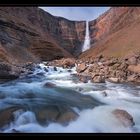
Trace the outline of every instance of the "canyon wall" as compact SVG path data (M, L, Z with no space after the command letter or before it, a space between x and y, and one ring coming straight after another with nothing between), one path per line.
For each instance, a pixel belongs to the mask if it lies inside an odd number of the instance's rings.
M140 28L140 8L138 7L112 7L106 12L94 20L89 22L90 33L91 41L91 49L83 53L80 57L80 58L89 57L95 57L102 54L102 55L112 57L124 57L136 52L140 52L140 48L139 46L140 42L139 38L140 34L139 30Z
M83 42L84 42L85 30L85 22L83 21L71 21L64 18L52 16L52 15L48 13L43 10L36 7L0 7L0 60L10 62L14 64L21 63L26 63L27 61L31 61L50 60L65 57L71 57L79 55L81 51Z

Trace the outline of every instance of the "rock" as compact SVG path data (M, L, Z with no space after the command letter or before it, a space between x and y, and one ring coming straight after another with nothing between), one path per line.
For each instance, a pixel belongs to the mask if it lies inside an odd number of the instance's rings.
M119 79L118 78L114 78L112 77L107 79L111 82L118 83L119 81Z
M52 122L55 122L56 121L59 114L59 108L56 106L47 106L46 108L42 108L36 112L36 117L38 121L41 125L45 125L46 123L54 121Z
M48 69L44 67L44 71L47 72L48 72Z
M36 75L40 76L44 76L44 73L42 72L37 73Z
M140 73L140 64L136 65L130 65L128 66L128 70L135 73Z
M13 113L14 112L22 108L18 107L11 107L6 109L5 109L1 111L0 112L0 127L1 129L4 125L8 124L12 121L13 121L14 118Z
M78 77L81 82L86 83L90 80L91 80L91 77L89 76L79 75Z
M105 77L104 77L100 75L99 76L95 76L92 80L93 83L105 83Z
M61 124L66 125L71 121L75 120L78 116L78 114L74 112L74 111L69 108L65 107L53 106L54 105L50 106L52 105L46 107L42 109L41 109L36 112L36 117L40 124L43 125L44 125L51 122L56 122Z
M115 116L122 124L123 125L126 127L133 127L131 126L135 125L135 123L132 116L126 111L124 110L118 109L116 109L112 111L113 115L115 115Z
M107 93L105 91L103 92L100 93L105 97L107 97Z
M137 60L136 57L132 56L134 57L129 58L127 64L132 65L136 65L137 64Z
M68 70L68 72L72 72L72 70Z
M45 83L43 87L49 88L53 88L57 86L56 85L52 83L48 82L46 83Z
M71 110L68 111L63 113L57 120L57 122L63 124L63 125L67 125L70 121L73 121L77 119L78 118L78 114Z
M128 75L127 80L129 82L135 82L136 80L136 75L134 74L129 76Z
M84 63L81 64L76 67L76 71L79 73L80 73L86 70L87 68L86 64Z
M63 61L62 64L63 67L66 68L71 68L75 66L75 59L69 58L61 60Z
M54 67L54 71L57 71L57 69L58 68Z

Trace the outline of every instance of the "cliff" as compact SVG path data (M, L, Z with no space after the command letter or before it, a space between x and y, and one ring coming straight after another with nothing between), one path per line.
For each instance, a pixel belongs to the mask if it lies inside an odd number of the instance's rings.
M140 42L139 38L140 34L139 29L140 31L140 8L138 7L113 7L96 19L92 21L91 20L89 24L91 41L91 49L83 53L80 57L81 58L95 57L101 55L112 57L127 57L127 56L140 51L140 47L139 46Z
M76 56L82 51L80 51L84 40L85 28L85 22L81 21L82 22L71 21L60 17L56 17L51 15L43 10L36 7L0 7L0 60L5 61L16 64L19 63L25 63L29 61L51 60L64 57L71 57Z

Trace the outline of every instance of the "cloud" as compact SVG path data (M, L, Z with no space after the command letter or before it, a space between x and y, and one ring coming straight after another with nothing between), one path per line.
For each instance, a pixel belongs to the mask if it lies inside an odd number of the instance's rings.
M103 13L109 9L111 7L38 7L46 11L55 16L59 16L72 20L89 20L89 21L94 19L96 18Z

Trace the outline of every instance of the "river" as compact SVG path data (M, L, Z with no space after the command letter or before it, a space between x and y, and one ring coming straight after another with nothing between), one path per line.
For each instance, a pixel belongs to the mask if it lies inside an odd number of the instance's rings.
M1 133L12 133L13 129L20 132L29 133L60 133L58 132L66 133L70 132L75 133L95 133L126 132L130 133L135 132L140 132L140 86L128 84L116 84L108 82L98 84L89 82L87 83L81 83L75 76L76 72L76 68L68 69L58 68L58 66L56 71L53 66L46 66L42 63L37 65L33 73L30 74L25 77L22 77L16 80L2 84L0 84L0 110L3 110L9 107L19 106L20 107L26 109L25 111L21 109L14 112L14 118L11 122L0 129ZM61 124L56 122L52 122L41 125L38 121L35 114L36 110L47 107L48 105L52 105L59 106L59 108L68 107L75 111L79 115L77 119L72 121L66 125ZM115 109L122 109L127 111L133 117L135 124L133 127L124 127L111 112ZM52 83L56 86L54 88L44 87L44 84L48 82ZM46 68L49 71L45 71Z

